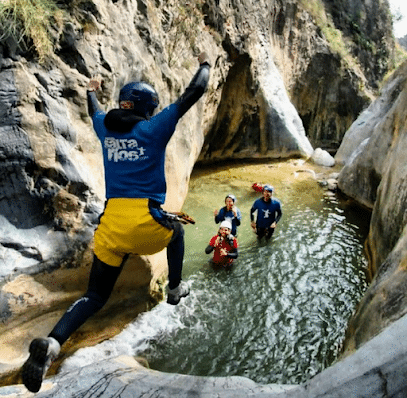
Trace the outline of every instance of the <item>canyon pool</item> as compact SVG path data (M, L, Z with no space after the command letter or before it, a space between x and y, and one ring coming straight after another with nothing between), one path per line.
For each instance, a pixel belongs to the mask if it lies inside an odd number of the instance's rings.
M319 170L299 163L288 162L268 164L233 165L195 170L190 181L188 195L183 210L195 218L197 224L185 226L186 249L183 278L190 284L191 294L177 306L171 306L163 302L140 316L119 335L97 346L81 350L65 362L73 364L77 361L82 365L93 360L121 354L129 354L146 358L151 368L161 371L204 376L245 376L259 383L299 384L305 381L333 363L338 356L348 321L367 286L365 270L367 265L363 252L363 244L368 232L369 214L336 195L327 195L317 182ZM238 229L239 257L231 270L213 269L208 262L211 256L205 254L204 249L219 227L214 222L213 211L224 205L224 197L231 192L237 197L237 206L243 214L242 224ZM259 242L250 227L249 211L253 201L261 196L250 187L253 182L269 183L275 187L274 196L282 202L283 216L271 240Z

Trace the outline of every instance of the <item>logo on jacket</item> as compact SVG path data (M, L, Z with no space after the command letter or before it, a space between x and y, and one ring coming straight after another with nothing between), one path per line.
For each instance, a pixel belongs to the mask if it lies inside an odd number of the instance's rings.
M118 162L121 161L135 161L145 159L148 157L145 153L145 148L138 145L137 139L117 139L113 137L105 137L104 142L104 146L107 151L107 157L108 161Z

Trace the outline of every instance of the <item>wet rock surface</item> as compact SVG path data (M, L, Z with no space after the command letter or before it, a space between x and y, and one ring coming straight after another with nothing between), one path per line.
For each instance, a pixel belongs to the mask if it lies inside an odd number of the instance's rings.
M117 396L132 397L153 396L163 398L203 397L240 398L252 397L261 398L327 398L354 397L365 398L404 397L407 393L407 386L405 382L407 374L407 316L404 316L360 348L357 352L332 366L302 385L259 385L244 377L199 377L159 372L147 369L131 357L120 357L46 379L37 397L47 397L66 398L76 396L108 398ZM20 398L31 397L32 393L27 392L23 386L0 387L0 396Z

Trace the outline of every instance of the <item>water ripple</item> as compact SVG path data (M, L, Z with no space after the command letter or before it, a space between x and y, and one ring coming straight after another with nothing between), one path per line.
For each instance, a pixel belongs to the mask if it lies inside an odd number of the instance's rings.
M313 203L303 203L291 197L282 198L284 215L270 243L257 242L246 218L239 230L240 255L232 271L215 271L208 264L208 257L203 250L218 227L209 215L219 203L201 202L202 192L200 187L195 198L193 189L185 207L197 220L196 226L186 226L186 264L184 273L192 288L190 296L175 307L163 303L140 317L121 334L99 346L98 354L89 351L79 352L74 358L82 357L79 361L83 364L105 357L122 353L141 355L147 358L152 368L164 371L207 376L222 376L239 375L248 377L259 383L300 383L311 377L333 362L338 354L348 320L366 287L364 272L366 262L363 255L364 225L347 221L347 212L338 201L327 203L317 200ZM238 206L247 217L253 199L242 197Z

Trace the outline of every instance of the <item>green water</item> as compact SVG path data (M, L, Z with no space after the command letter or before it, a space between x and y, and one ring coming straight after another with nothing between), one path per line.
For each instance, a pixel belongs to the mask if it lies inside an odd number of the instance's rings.
M366 289L365 269L367 264L363 254L363 243L366 237L368 217L359 210L348 206L337 198L327 199L322 194L304 197L293 189L278 189L274 195L282 202L283 216L270 243L258 242L250 227L249 210L254 200L260 197L248 185L242 186L228 180L218 181L216 185L209 179L191 180L189 195L183 209L197 220L197 224L185 226L186 248L184 279L189 281L192 290L190 296L174 309L171 315L176 326L152 338L143 354L148 360L151 368L163 371L205 376L245 376L259 383L273 383L294 384L303 382L331 364L338 355L348 320ZM203 251L211 238L219 227L213 222L213 210L222 206L227 193L234 193L238 200L237 205L243 213L242 226L238 229L239 257L232 270L213 270L208 263L210 256Z

